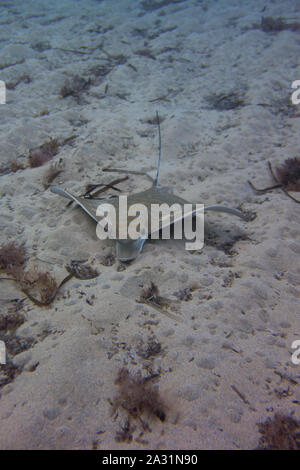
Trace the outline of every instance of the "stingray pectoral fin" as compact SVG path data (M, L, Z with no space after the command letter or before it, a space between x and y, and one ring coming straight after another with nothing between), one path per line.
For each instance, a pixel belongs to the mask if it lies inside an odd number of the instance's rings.
M209 211L209 210L218 212L222 212L229 213L233 215L237 216L245 220L247 220L248 219L246 214L241 211L237 209L224 206L216 205L212 206L207 206L205 207L205 211Z
M146 240L145 238L139 238L135 240L130 239L122 240L116 240L116 254L118 259L123 262L127 262L132 260L136 258L141 251Z
M75 198L69 193L65 190L57 186L51 186L50 188L51 192L52 192L66 198L71 200L75 200Z
M77 198L67 191L57 186L51 186L50 189L52 192L68 199L71 200L81 207L82 210L88 215L98 224L98 220L89 208L87 203L83 200L81 200Z

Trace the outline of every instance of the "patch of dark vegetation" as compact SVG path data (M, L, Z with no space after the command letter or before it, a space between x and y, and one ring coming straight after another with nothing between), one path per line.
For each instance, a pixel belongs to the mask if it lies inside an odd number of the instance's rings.
M163 350L160 342L156 341L154 337L150 337L148 341L144 342L145 341L140 341L139 345L138 343L137 351L136 351L139 356L145 359L148 359L152 357L156 356L162 352Z
M300 422L295 419L291 416L287 416L276 413L273 417L269 417L265 422L257 424L261 435L257 449L260 450L300 450Z
M12 172L14 173L20 170L24 170L26 167L25 165L20 162L16 161L18 160L13 160L10 164L10 169L9 167L8 172ZM2 172L0 168L0 173Z
M191 286L184 288L183 288L178 291L174 292L174 294L178 299L180 301L188 301L192 300L193 297L192 292L198 289L199 288L199 284L195 282Z
M47 109L42 109L40 112L35 115L35 117L41 117L46 116L50 114L50 111Z
M29 155L28 159L30 167L35 168L33 167L38 167L48 162L55 156L56 156L59 151L59 148L71 143L78 135L72 135L64 139L60 138L51 138L39 146L33 149L29 149ZM61 159L55 166L57 171L61 163Z
M10 273L12 269L17 268L23 266L26 260L26 250L24 245L19 245L14 242L9 242L9 243L2 245L0 249L0 269L5 271L6 273Z
M114 27L113 25L109 25L105 27L104 26L100 24L96 24L88 28L87 31L91 33L102 34L104 34L114 29Z
M174 295L179 299L177 300L184 301L188 301L192 299L192 295L191 290L188 286L187 288L184 288L179 291L174 292Z
M71 274L78 279L84 279L82 280L92 279L98 276L99 274L97 271L90 266L86 265L79 261L73 260L72 260L69 265L66 266L67 271Z
M91 79L89 78L87 79L83 77L76 75L71 79L67 79L64 83L60 90L60 95L63 99L67 97L72 96L78 99L81 93L89 88L91 84Z
M286 159L282 165L276 168L276 175L277 179L283 186L292 191L300 191L300 158L296 157L294 158L290 158Z
M50 139L42 144L38 147L29 151L29 158L28 156L29 166L32 168L38 167L43 165L52 159L58 153L59 149L59 145L58 140L54 138L50 138Z
M270 16L268 17L264 17L264 15L261 19L261 23L259 24L254 23L251 29L259 29L267 33L277 33L282 31L287 30L294 32L299 32L300 30L300 23L298 22L287 22L284 18L278 17L279 18L274 18Z
M93 85L97 85L101 83L101 79L110 73L113 69L113 65L109 63L105 64L100 64L96 66L89 68L88 72L91 76L91 82Z
M159 295L159 290L157 286L151 281L150 286L142 290L140 295L139 302L143 303L157 305L155 306L162 307L168 307L169 305L172 301Z
M16 303L15 301L13 306L9 308L7 313L2 313L0 316L0 332L9 333L11 334L15 332L15 330L25 322L25 318L24 314L20 312L20 305L23 305L23 302L18 299Z
M75 75L71 78L66 80L60 90L60 94L61 98L64 98L72 96L80 104L83 93L88 92L91 86L97 86L101 84L104 77L108 75L115 67L121 65L126 64L127 58L125 55L121 54L114 55L107 52L102 47L98 47L105 55L104 63L99 64L95 66L89 67L84 76ZM105 94L99 98L104 98L107 93L103 93Z
M28 167L16 159L14 159L9 163L5 164L0 167L0 175L5 175L13 172L14 173L20 170L23 170L27 168Z
M107 255L100 259L100 263L104 266L111 266L115 264L116 259L113 253L111 253Z
M221 229L218 230L216 229L213 230L209 228L205 234L205 244L212 246L222 251L227 255L232 256L236 254L236 251L234 250L234 246L237 242L245 240L250 240L249 236L245 233L238 231L238 233L233 233L230 231L224 231Z
M14 81L6 82L6 88L9 90L14 90L20 83L24 83L27 84L31 82L32 81L30 76L27 74L25 73L21 75L16 79Z
M20 276L16 277L16 279L20 285L23 291L27 296L31 300L37 305L41 306L45 306L50 305L56 296L59 287L55 279L47 272L41 272L34 268L27 271L23 271Z
M208 96L206 99L210 109L214 109L220 111L230 110L238 108L245 106L244 96L240 93L232 91L234 92L214 94L214 93Z
M0 174L7 174L21 170L24 170L29 167L34 168L41 166L50 161L58 153L60 148L68 144L71 144L73 140L78 136L76 135L72 135L64 139L62 138L52 138L35 148L29 150L26 164L22 163L26 159L26 155L20 155L9 163L0 167ZM57 163L53 164L45 176L44 181L45 186L47 187L47 178L51 179L57 176L63 169L63 163L61 159Z
M70 273L58 284L49 272L41 272L35 267L30 268L29 270L25 271L25 267L26 249L22 246L18 246L15 242L11 242L0 247L0 269L9 277L1 277L1 280L15 281L30 300L38 306L49 306L53 301L62 285L64 284L74 276L73 272Z
M161 313L177 321L181 321L181 318L167 310L171 303L179 302L160 296L159 291L157 286L151 281L150 286L142 289L139 299L136 299L136 302L148 305L152 307Z
M125 410L126 415L125 426L122 426L120 431L117 431L116 440L131 442L133 433L136 428L131 426L131 420L135 421L141 425L143 431L152 432L148 420L158 419L163 422L166 420L167 411L167 407L164 401L160 396L158 386L153 383L153 379L157 376L142 377L141 373L132 374L125 368L120 368L115 384L119 386L119 392L115 397L111 403L115 414L121 409Z
M58 162L52 163L46 172L43 177L43 183L45 188L48 188L49 186L59 174L61 174L64 169L63 159L62 161L61 157Z
M285 26L285 23L282 18L265 17L261 17L261 27L262 31L267 32L278 32L283 30Z
M261 193L265 193L274 189L280 188L287 196L296 202L300 204L300 200L291 195L290 192L300 192L300 158L298 157L286 159L282 165L276 168L274 173L272 166L270 162L268 162L268 167L275 184L272 185L265 188L259 188L255 187L251 181L247 181L250 185L256 192Z
M140 4L141 8L147 12L149 12L157 10L167 6L171 4L177 4L182 3L186 0L142 0Z
M31 48L36 51L39 52L43 52L47 50L51 49L51 45L49 43L41 41L39 41L32 44L31 43Z
M237 253L235 252L237 251L233 250L234 245L239 241L247 240L251 240L250 239L247 234L241 234L243 235L238 235L234 236L231 240L226 242L222 242L221 244L218 244L218 248L222 250L226 254L231 256Z

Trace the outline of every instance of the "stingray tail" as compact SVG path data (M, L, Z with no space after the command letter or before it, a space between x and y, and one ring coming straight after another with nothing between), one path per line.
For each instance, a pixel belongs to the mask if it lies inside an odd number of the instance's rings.
M246 214L241 211L237 209L219 205L214 205L212 206L207 206L204 208L206 212L207 211L211 210L212 211L229 213L233 215L237 216L245 220L247 220L248 219L247 214Z
M76 199L70 193L63 189L57 186L51 186L50 188L51 192L52 192L66 198L71 200L75 202L77 202Z

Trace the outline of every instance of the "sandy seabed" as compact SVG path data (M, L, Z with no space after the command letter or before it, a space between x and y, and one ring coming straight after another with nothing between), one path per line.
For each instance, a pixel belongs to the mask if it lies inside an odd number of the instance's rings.
M8 342L6 367L1 366L0 449L254 449L259 440L258 424L279 412L299 419L300 387L300 365L292 363L292 342L300 339L299 303L300 291L300 207L280 190L257 195L246 182L251 179L259 188L273 184L266 162L276 167L286 159L299 156L300 139L299 126L300 108L291 103L292 81L300 79L299 52L299 31L293 27L276 31L261 27L262 17L284 18L289 25L300 17L299 1L190 0L173 2L126 0L80 2L68 0L51 2L14 0L0 3L0 77L7 85L6 104L0 105L0 143L1 245L11 241L26 245L29 267L35 265L61 281L71 260L86 260L100 275L92 280L73 279L64 284L49 307L36 306L12 281L0 280L1 315L7 316L19 306L25 321L13 330L1 329L1 338ZM205 245L201 251L187 252L183 240L149 240L136 260L124 266L115 259L114 243L97 240L94 223L76 207L66 207L66 201L45 188L45 175L52 164L63 164L63 170L53 181L77 195L83 193L88 183L108 183L116 176L101 171L108 166L156 174L157 150L156 109L161 117L162 163L160 184L189 201L238 207L257 216L249 223L226 214L208 213L205 220ZM155 376L154 384L165 407L165 419L128 417L116 379L122 367L137 377ZM182 321L178 321L136 300L153 281L162 296L174 300L170 308ZM35 168L28 167L28 152L51 139L58 139L60 149L50 162ZM125 195L149 187L147 178L133 175L118 186Z

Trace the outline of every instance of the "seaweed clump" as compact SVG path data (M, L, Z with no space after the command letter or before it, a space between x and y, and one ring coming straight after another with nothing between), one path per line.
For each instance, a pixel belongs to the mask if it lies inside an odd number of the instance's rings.
M24 170L26 167L26 166L19 162L15 159L16 160L11 161L10 166L10 172L12 172L14 173L20 170Z
M51 138L48 140L36 147L29 150L26 165L22 163L24 155L20 155L9 163L0 167L0 174L7 174L11 172L16 172L19 170L24 170L29 167L34 168L39 167L45 164L58 154L60 148L72 142L78 135L72 135L64 139L60 138ZM54 178L63 171L64 164L61 158L59 161L51 165L44 177L44 185L47 187Z
M270 162L268 162L268 167L275 183L272 185L265 188L257 188L251 181L247 181L256 192L265 193L274 189L279 188L289 197L296 202L300 204L300 201L290 194L289 191L300 192L300 158L298 157L286 159L281 166L277 167L274 173L272 166Z
M292 191L300 191L300 159L296 157L294 158L288 158L281 166L276 169L276 174L277 178L282 185Z
M86 280L88 279L92 279L98 276L99 275L97 271L90 266L86 265L79 261L73 260L72 260L70 264L66 266L67 271L71 274L78 279Z
M24 245L18 245L14 242L9 242L9 243L2 245L0 249L0 269L8 273L15 268L19 268L25 263L26 255L26 251Z
M210 94L206 99L211 109L215 109L219 111L223 111L235 109L244 106L245 104L244 100L241 94L235 91L228 93Z
M267 17L262 17L261 20L261 27L262 31L269 33L279 32L284 30L299 31L300 31L300 23L296 22L287 23L285 20L280 17L279 18Z
M274 417L269 417L265 422L257 424L261 435L257 449L262 450L300 450L300 422L295 420L293 417L276 414Z
M34 268L26 272L23 272L23 274L18 280L21 286L22 290L28 297L31 300L36 304L40 306L45 306L50 305L54 299L57 293L59 287L58 286L55 279L47 272L40 272Z
M189 286L185 288L183 288L178 291L174 292L174 295L181 301L187 301L185 302L192 300L193 296L192 297L192 292L198 289L199 287L198 283L196 281Z
M245 28L246 30L251 29L261 30L266 33L276 33L287 30L294 32L300 32L300 23L295 21L289 21L287 22L284 18L280 17L275 18L271 16L262 16L260 23L253 23L251 27Z
M156 356L162 353L163 351L162 347L160 342L156 341L155 338L148 338L150 339L146 342L140 341L140 342L137 349L137 354L141 357L145 359L148 359L154 356Z
M60 95L63 99L69 96L72 96L78 99L81 93L89 88L91 81L90 79L86 79L77 75L70 80L66 80L60 90Z
M265 17L261 17L261 29L265 32L277 32L281 31L286 28L285 27L286 25L282 18Z
M115 384L119 386L119 393L115 398L113 404L115 411L120 407L127 411L129 416L140 421L144 428L150 429L142 419L142 415L146 413L148 417L157 418L163 422L166 418L166 406L159 394L158 387L151 382L152 377L142 377L140 373L132 374L125 368L120 368Z
M23 245L18 245L14 242L10 242L1 246L0 251L0 269L12 277L0 278L3 280L11 280L17 282L21 289L31 301L40 306L49 306L55 298L60 287L66 282L73 277L74 273L70 273L58 284L49 272L41 272L35 267L32 268L26 271L25 269L26 251Z
M174 303L177 302L159 295L159 290L157 286L151 281L150 286L145 288L141 291L139 299L136 299L136 302L148 305L152 307L161 313L166 315L174 320L181 321L181 318L165 309L169 307L170 303Z
M61 174L64 169L64 164L62 159L60 158L58 162L52 163L44 175L43 179L43 183L45 187L46 188L50 187L49 186L59 174Z
M50 138L50 140L44 143L38 147L34 149L29 151L29 156L28 158L30 167L35 168L43 165L52 159L58 152L59 148L59 144L57 139Z
M157 286L151 281L150 286L142 290L139 301L142 303L150 303L160 307L165 306L169 306L171 300L170 300L159 295L159 290Z

